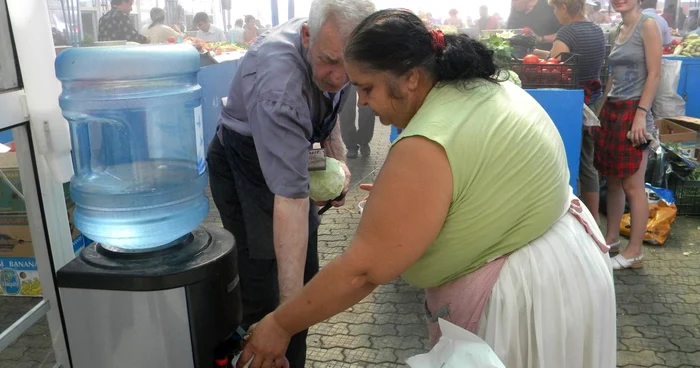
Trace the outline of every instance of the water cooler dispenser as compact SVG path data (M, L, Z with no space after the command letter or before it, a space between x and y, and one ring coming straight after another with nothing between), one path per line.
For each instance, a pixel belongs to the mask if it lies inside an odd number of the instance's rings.
M207 180L201 117L201 89L196 80L201 60L195 49L188 45L77 48L65 50L56 58L56 74L63 88L59 104L70 125L75 175L71 180L70 193L75 204L74 225L95 242L83 250L80 255L57 272L57 279L73 368L200 367L225 366L225 359L238 349L233 338L241 319L240 292L234 240L231 234L220 228L200 226L210 209L205 192Z

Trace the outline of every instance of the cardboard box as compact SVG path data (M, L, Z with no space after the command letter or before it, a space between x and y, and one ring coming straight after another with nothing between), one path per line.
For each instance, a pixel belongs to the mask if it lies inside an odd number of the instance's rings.
M698 160L700 160L700 119L692 117L684 116L678 116L680 117L669 118L665 119L674 123L691 130L696 132L695 138L694 142L695 152L694 154L690 154L689 157L694 157ZM685 150L690 150L693 145L687 142L687 144L681 145L686 147Z
M0 296L41 296L41 286L34 256L33 244L24 202L4 181L0 181ZM68 190L69 184L64 184L64 191L74 252L78 253L91 242L74 227L72 222L75 205L70 198ZM17 164L13 153L0 154L0 169L21 193L21 186L18 169L14 167L6 167L13 163Z
M696 132L688 128L682 126L678 124L667 119L663 119L656 122L659 129L660 138L661 142L666 143L670 143L674 142L681 143L691 142L695 145L696 136Z

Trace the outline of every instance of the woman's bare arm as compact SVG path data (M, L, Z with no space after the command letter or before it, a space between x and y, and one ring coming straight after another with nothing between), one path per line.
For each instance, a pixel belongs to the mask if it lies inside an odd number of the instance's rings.
M440 145L421 137L409 137L402 140L393 147L373 187L355 238L346 252L332 261L298 294L283 304L274 314L277 321L289 333L297 333L350 307L369 294L377 285L387 283L396 278L418 260L432 243L442 228L452 200L452 174L446 154Z
M657 89L659 85L661 73L662 55L662 43L660 30L655 20L652 18L646 20L642 26L642 37L644 45L646 65L648 74L643 90L639 105L646 109L650 109L655 98Z

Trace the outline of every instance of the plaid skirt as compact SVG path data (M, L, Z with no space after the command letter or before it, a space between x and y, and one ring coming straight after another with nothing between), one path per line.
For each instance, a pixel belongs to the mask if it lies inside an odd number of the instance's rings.
M630 177L639 170L645 150L635 148L631 141L627 138L627 134L631 129L636 113L639 100L612 101L608 100L605 104L600 114L601 126L594 130L595 149L594 160L594 165L601 175L610 177L623 178Z

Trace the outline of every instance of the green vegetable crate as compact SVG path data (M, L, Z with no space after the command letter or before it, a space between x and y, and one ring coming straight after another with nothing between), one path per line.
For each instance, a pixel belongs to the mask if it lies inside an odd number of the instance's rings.
M686 179L671 171L668 178L668 187L674 194L675 203L679 215L700 215L700 180L692 180Z

